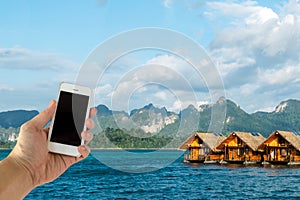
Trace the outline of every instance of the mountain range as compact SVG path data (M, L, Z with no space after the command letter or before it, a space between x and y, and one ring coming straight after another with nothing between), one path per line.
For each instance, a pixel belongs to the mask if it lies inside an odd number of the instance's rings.
M213 104L206 104L196 108L192 104L178 113L168 111L165 107L161 108L157 108L151 103L141 108L132 110L129 114L123 111L116 111L110 110L106 105L97 105L98 113L96 117L97 125L94 132L100 132L106 130L107 128L125 130L151 136L155 134L159 134L168 137L174 137L176 134L183 138L187 137L195 131L208 131L211 117L212 110L226 104L226 116L222 118L224 120L218 122L223 128L219 131L226 135L233 131L238 131L259 132L266 137L275 130L300 131L300 101L292 99L283 101L271 112L258 112L249 114L232 101L223 99ZM39 113L36 111L15 110L17 111L0 112L0 139L4 140L8 138L2 131L6 129L19 128L25 122Z
M29 120L38 114L39 112L35 110L28 111L26 110L16 110L12 111L0 112L0 126L4 128L10 128L8 127L16 128L20 127L23 123Z
M133 110L129 115L124 112L117 112L109 110L106 106L102 105L98 106L99 113L98 120L102 128L117 128L126 129L139 128L150 133L165 132L170 134L170 125L174 130L174 126L178 127L181 123L188 123L184 126L188 129L190 127L195 127L195 122L197 125L197 130L206 131L208 130L211 117L212 108L213 109L225 102L219 101L214 104L209 104L201 105L198 109L191 105L184 109L179 113L170 112L165 109L167 108L156 108L151 104L147 105L142 108ZM267 136L272 132L276 130L284 130L291 131L300 130L300 100L289 99L291 100L282 101L272 112L257 112L249 114L239 107L237 104L230 100L225 100L226 106L226 116L223 121L218 122L223 124L223 128L221 132L225 135L233 131L238 131L259 132L266 136ZM185 122L181 121L183 113L185 116ZM196 130L191 130L186 134L191 134L191 132Z

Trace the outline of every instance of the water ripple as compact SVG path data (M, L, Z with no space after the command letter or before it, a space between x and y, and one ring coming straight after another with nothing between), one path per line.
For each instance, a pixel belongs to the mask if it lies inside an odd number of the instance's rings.
M228 166L218 165L190 164L181 163L183 158L177 160L165 168L146 173L126 173L112 169L102 164L91 156L84 161L73 166L63 175L53 182L39 187L32 191L25 199L104 199L168 199L172 200L181 199L300 199L300 167L286 167L238 166L232 165ZM145 168L156 168L146 162L139 165L141 171L145 171ZM130 169L130 167L134 168L137 166L130 166L125 159L120 161L124 166ZM4 157L10 152L4 151L0 152L0 157ZM166 151L167 158L173 151Z

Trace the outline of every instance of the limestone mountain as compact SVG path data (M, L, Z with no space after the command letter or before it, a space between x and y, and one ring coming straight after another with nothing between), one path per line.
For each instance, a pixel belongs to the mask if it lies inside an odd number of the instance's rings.
M0 126L4 128L10 128L8 127L16 128L20 127L23 123L29 120L38 114L38 111L32 110L33 111L21 110L13 110L15 111L0 112Z
M300 101L296 100L289 100L281 102L272 112L258 112L249 114L242 109L237 104L230 100L225 100L226 110L226 115L218 119L224 119L224 121L220 121L214 122L219 126L223 127L221 132L226 135L234 131L259 132L263 134L266 137L272 132L276 130L299 131L300 129ZM194 131L191 127L195 127L195 124L198 124L198 131L202 131L206 132L213 128L210 127L212 116L212 109L218 109L217 107L222 106L221 102L217 102L214 104L210 104L202 105L197 111L190 106L182 111L179 115L179 120L176 121L177 125L176 126L166 126L162 131L166 134L173 132L175 127L180 131L180 135L185 137L186 134L182 132L186 130L188 135ZM182 113L184 113L187 120L182 120L180 121ZM184 126L186 128L179 130L179 129L180 126ZM195 120L199 117L199 121Z
M273 112L259 112L252 114L253 117L259 121L259 125L262 126L262 122L264 122L265 127L261 127L261 129L265 128L267 130L280 130L295 131L299 131L300 129L300 101L292 99L284 101L283 101L277 106Z
M107 106L103 105L97 106L98 112L96 119L96 129L92 132L101 132L108 128L115 129L123 129L131 132L142 133L150 136L156 134L168 137L180 137L185 138L193 132L198 130L203 131L213 130L213 127L210 126L212 117L213 110L222 109L226 106L226 113L220 117L221 121L215 123L222 128L221 131L225 135L233 131L238 131L259 132L266 136L275 130L300 131L300 101L291 99L282 102L271 112L265 112L247 113L235 103L233 101L223 99L213 104L202 105L198 108L191 105L184 109L179 113L171 112L164 107L160 108L156 107L151 103L141 108L133 110L129 113L122 111L116 111L110 110ZM0 112L0 132L1 138L9 138L13 132L17 134L18 130L11 130L18 128L25 122L39 113L35 111L15 110L17 111Z
M98 114L97 116L100 123L101 129L110 128L118 128L130 130L131 129L140 129L145 132L154 133L158 132L167 125L175 122L178 117L177 113L170 112L165 108L158 108L152 105L154 104L149 104L139 109L135 109L130 112L130 115L123 111L112 111L108 109L105 105L100 105L96 108L100 108L101 110L98 109ZM104 114L100 112L104 110Z

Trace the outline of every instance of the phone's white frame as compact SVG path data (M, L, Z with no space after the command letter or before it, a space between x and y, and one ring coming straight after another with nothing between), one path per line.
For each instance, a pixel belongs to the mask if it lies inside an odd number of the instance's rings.
M48 140L48 149L50 152L62 154L77 157L81 156L81 155L78 151L78 147L76 146L69 145L60 143L52 142L50 140L52 134L52 130L55 118L56 110L53 116L49 131ZM71 93L85 95L89 97L88 107L87 108L85 120L89 117L90 105L92 93L92 90L88 87L73 84L64 82L63 81L60 85L57 100L58 101L61 91L69 92ZM81 145L84 144L84 140L81 140ZM86 125L84 125L84 130L86 130ZM58 106L58 102L57 103Z

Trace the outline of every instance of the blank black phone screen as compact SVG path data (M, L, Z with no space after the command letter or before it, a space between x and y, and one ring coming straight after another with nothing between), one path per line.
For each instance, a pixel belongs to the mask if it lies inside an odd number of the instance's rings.
M59 97L54 121L52 130L52 134L50 140L52 142L60 143L75 146L81 145L81 132L83 131L85 122L86 113L88 108L89 96L78 94L74 94L69 92L61 91Z

